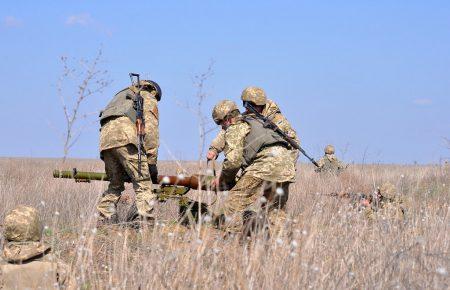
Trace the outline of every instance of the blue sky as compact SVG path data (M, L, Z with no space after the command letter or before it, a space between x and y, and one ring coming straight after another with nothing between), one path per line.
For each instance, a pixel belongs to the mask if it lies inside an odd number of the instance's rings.
M196 116L177 103L195 104L195 89L192 83L193 76L206 70L210 60L214 59L214 75L205 83L208 95L203 112L209 116L214 103L223 98L238 100L242 89L250 85L260 86L278 103L299 134L303 148L318 158L327 143L335 144L338 152L347 162L420 163L437 163L441 157L450 158L450 152L442 137L450 138L450 1L360 1L329 1L38 1L3 1L0 5L0 107L0 129L4 138L0 145L0 156L59 157L63 153L59 133L64 127L62 110L55 86L62 71L61 55L70 59L93 58L101 45L104 53L101 67L107 70L112 83L103 93L92 97L82 108L83 112L94 112L101 109L116 92L129 84L128 73L134 71L149 76L161 85L164 95L160 105L162 142L159 159L196 159L198 152L198 133ZM71 153L71 157L98 158L98 127L94 116ZM65 87L69 93L72 87L68 82Z

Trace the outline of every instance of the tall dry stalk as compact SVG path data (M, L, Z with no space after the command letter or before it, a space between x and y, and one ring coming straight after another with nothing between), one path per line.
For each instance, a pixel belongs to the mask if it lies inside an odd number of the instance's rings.
M91 115L97 114L97 112L85 112L82 107L86 100L101 92L112 82L106 78L108 71L100 69L103 52L101 47L93 60L80 59L76 64L72 64L66 56L62 56L60 59L63 66L63 72L59 78L57 84L57 89L58 95L61 100L65 123L65 129L62 134L63 148L63 156L62 161L65 162L71 149L77 142L82 133L88 124L78 125L82 120L86 120ZM67 87L74 89L66 93ZM75 83L74 87L68 83Z

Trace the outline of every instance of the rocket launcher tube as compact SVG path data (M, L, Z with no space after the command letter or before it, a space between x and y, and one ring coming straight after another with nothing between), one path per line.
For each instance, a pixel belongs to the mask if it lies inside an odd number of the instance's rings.
M208 190L212 181L214 180L214 176L203 175L181 176L183 175L175 176L171 176L159 175L158 178L158 184L165 186L173 185L186 187L195 190L199 189L204 190ZM75 167L72 171L67 171L53 170L53 178L60 178L75 179L76 182L90 182L91 180L108 181L110 180L106 173L94 172L77 171ZM126 182L130 182L130 180L126 180Z

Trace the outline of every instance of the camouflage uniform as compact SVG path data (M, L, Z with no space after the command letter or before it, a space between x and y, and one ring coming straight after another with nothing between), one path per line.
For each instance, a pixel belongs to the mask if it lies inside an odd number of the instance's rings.
M225 159L223 163L220 179L222 183L226 184L228 188L232 187L220 213L218 219L222 228L230 232L234 232L241 231L250 219L260 214L268 213L270 219L274 216L284 217L284 210L289 194L289 184L295 181L295 168L290 150L284 146L274 144L270 146L264 147L258 150L251 162L246 161L246 150L249 145L247 138L253 129L246 120L241 117L237 117L235 122L226 129L225 134ZM235 181L236 175L243 167L242 176L236 183Z
M97 208L103 218L110 219L116 217L116 206L123 190L125 180L131 179L136 196L136 204L139 216L152 218L153 206L157 196L152 192L149 167L144 164L156 165L159 142L159 133L158 129L159 121L159 116L155 92L141 91L141 94L144 100L144 114L145 128L144 147L146 154L142 155L141 176L138 172L138 160L137 137L136 126L128 116L121 116L108 119L102 126L100 136L100 154L105 163L106 174L110 177L110 182L108 188L103 194L97 206ZM136 87L128 87L129 92L136 92Z
M65 283L68 271L68 266L49 252L50 248L41 242L42 229L37 210L31 207L23 206L19 206L8 214L5 219L5 230L4 234L5 242L2 257L0 261L0 289L52 289L60 287L68 283Z
M316 172L319 172L329 174L338 174L343 171L346 167L335 155L335 150L333 146L328 144L325 148L325 155L317 162L319 166L316 170Z
M295 131L291 125L281 112L277 104L271 100L267 100L262 115L269 118L272 122L278 126L281 130L291 138L293 138L299 145L300 143L297 135ZM217 155L224 151L225 145L225 130L221 129L218 134L213 140L210 145L209 150L214 151ZM293 162L297 163L299 155L299 152L296 150L292 150L292 154Z
M378 197L370 201L370 206L366 208L364 213L369 220L373 220L378 217L384 220L400 220L404 219L405 211L403 205L403 201L397 193L396 187L390 183L384 183L381 187L377 189L377 193Z

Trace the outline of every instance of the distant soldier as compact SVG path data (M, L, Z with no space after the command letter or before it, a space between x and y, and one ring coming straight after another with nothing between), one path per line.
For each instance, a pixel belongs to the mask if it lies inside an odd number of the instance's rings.
M230 190L221 210L215 217L215 221L219 223L219 227L229 232L249 232L259 225L260 217L265 217L271 220L283 219L285 206L289 195L289 184L295 181L295 167L292 157L292 153L286 141L271 129L267 128L252 114L241 115L236 104L232 101L225 100L218 103L214 108L212 115L216 124L221 125L224 132L225 147L224 145L225 156L220 177L214 182L215 186L223 186ZM264 105L253 104L258 111L263 111ZM242 169L241 178L236 182L236 175Z
M355 208L359 211L363 212L368 219L372 220L378 217L385 219L404 219L405 212L402 199L398 193L395 186L390 183L385 183L380 187L378 187L374 194L368 194L360 192L345 192L333 193L328 196L332 196L349 199Z
M261 112L262 115L269 118L276 125L291 138L293 138L299 145L299 140L295 131L287 120L282 114L277 104L271 100L267 99L267 97L263 89L255 87L248 87L241 93L241 99L244 103L246 101L251 102L257 106L261 106L264 108ZM225 130L222 129L218 134L211 144L208 151L207 155L207 159L211 160L216 159L219 154L224 151L225 143ZM292 155L295 163L297 162L299 154L297 150L293 150Z
M384 219L395 219L400 220L404 218L405 212L403 205L403 201L398 193L396 188L393 184L389 183L385 183L380 187L379 187L374 195L369 197L360 203L365 207L365 212L366 216L370 219L374 219L376 217L380 217Z
M156 197L152 192L152 182L157 183L158 172L157 167L157 161L159 141L159 132L158 127L159 123L158 102L161 98L161 90L157 83L148 80L144 80L140 82L141 88L140 93L144 100L143 111L145 126L144 148L145 152L142 157L142 164L138 165L138 153L136 121L136 94L139 89L136 84L126 88L117 93L100 115L101 130L100 137L100 155L105 164L105 170L110 179L109 187L104 193L97 206L103 223L117 223L116 205L124 189L124 180L131 179L136 196L136 204L138 215L143 219L153 219L153 209Z
M343 171L346 167L335 155L335 149L333 145L327 145L324 150L325 154L318 162L319 167L314 171L324 173L338 174Z
M0 260L0 289L53 289L64 286L68 272L68 266L63 262L50 253L50 247L41 242L42 230L42 226L36 208L25 206L19 206L5 216L3 237L5 238L2 256Z

